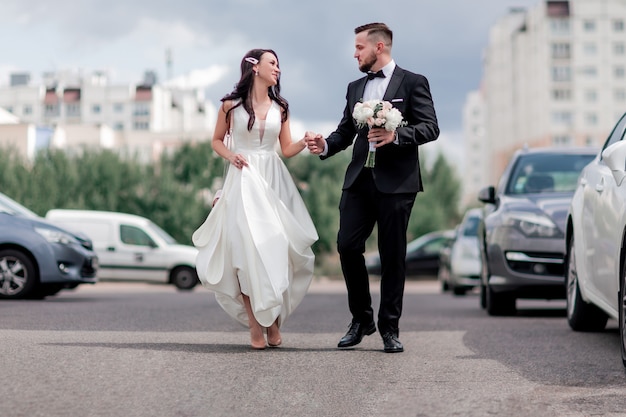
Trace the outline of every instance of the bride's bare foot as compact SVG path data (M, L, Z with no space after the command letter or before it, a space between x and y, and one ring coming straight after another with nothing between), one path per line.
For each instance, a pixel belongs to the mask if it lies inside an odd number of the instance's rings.
M251 345L252 349L261 350L266 348L266 343L262 328L257 322L257 326L250 327Z
M248 317L250 331L251 343L251 347L257 350L261 350L266 348L266 343L264 334L262 326L258 322L255 317L252 310L250 300L248 296L244 294L242 294L243 299L246 310Z
M276 347L281 345L282 341L280 332L277 321L276 321L268 328L267 329L267 341L269 346L272 347Z

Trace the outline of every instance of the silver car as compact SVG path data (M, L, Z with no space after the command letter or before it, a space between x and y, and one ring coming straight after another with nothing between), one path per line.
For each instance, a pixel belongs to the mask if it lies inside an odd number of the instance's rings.
M50 223L0 192L0 298L8 299L15 298L42 298L55 294L65 288L74 288L80 284L96 282L96 273L98 261L90 240L69 232Z
M598 149L586 148L558 148L521 149L512 157L501 178L497 187L488 187L480 191L478 199L486 204L478 232L482 264L480 287L481 293L481 305L491 315L510 315L516 313L516 298L541 299L565 299L564 263L565 249L565 223L570 203L581 171L596 155Z

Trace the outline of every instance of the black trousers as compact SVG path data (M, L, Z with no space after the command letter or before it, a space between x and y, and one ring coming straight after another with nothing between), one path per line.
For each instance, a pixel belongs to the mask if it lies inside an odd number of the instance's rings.
M371 323L374 317L369 286L369 279L365 264L364 254L366 241L372 233L374 226L378 224L378 246L381 262L381 296L378 317L378 329L381 334L392 332L399 335L399 321L402 311L405 276L407 238L406 233L410 215L417 193L388 194L379 192L376 188L370 169L364 169L352 187L343 191L340 202L340 224L337 243L342 269L348 292L349 308L354 320L364 323Z

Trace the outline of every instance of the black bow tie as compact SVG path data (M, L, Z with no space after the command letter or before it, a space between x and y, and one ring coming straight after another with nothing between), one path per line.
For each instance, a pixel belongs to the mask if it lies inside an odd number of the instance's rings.
M385 75L382 70L377 71L379 72L375 72L369 71L367 72L367 76L368 80L371 80L378 77L383 78L385 78Z

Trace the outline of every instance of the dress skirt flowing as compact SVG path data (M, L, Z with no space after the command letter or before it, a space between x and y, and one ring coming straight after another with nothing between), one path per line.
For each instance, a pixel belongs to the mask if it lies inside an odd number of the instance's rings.
M249 165L242 169L230 168L226 177L221 197L204 222L192 235L193 244L199 249L196 267L202 285L215 293L216 300L227 313L242 324L248 326L248 319L241 293L249 296L253 312L258 322L264 327L268 327L277 320L280 326L300 303L307 291L313 277L314 257L311 246L318 238L316 230L289 172L275 150L280 128L280 109L274 102L266 118L264 133L257 126L258 120L251 132L247 130L247 113L240 107L234 108L232 138L234 152L244 154Z

